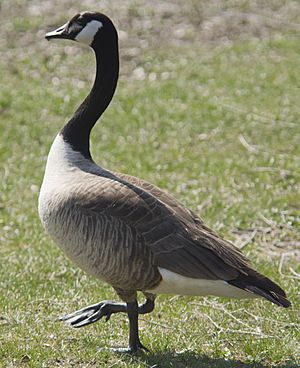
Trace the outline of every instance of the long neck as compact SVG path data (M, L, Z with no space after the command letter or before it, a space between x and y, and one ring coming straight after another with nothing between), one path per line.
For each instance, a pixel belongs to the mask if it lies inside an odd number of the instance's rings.
M86 158L91 159L89 144L91 130L97 121L109 104L115 91L117 83L119 70L119 65L118 46L117 39L113 42L101 44L101 49L95 45L93 47L96 57L96 76L93 87L88 95L76 111L73 116L65 125L61 131L64 140L70 144L74 150L78 151Z

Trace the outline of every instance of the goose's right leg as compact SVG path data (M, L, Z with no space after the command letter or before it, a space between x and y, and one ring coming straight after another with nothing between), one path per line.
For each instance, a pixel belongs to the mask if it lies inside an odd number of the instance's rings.
M110 319L111 315L117 313L127 313L127 303L117 303L110 301L102 301L92 305L61 317L60 316L60 320L65 322L74 328L78 328L95 322L99 320L104 317L107 322ZM149 313L154 310L155 302L155 295L145 293L146 301L138 306L138 314L144 314Z

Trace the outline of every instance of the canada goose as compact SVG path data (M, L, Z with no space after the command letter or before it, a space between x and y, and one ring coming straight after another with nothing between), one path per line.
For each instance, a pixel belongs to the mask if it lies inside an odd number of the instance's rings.
M151 312L154 308L155 294L210 295L241 298L262 297L282 307L290 307L285 293L278 285L253 269L248 260L233 244L221 238L204 224L202 220L167 193L151 184L135 177L111 172L95 164L90 154L89 143L91 129L110 103L117 84L119 68L118 39L116 30L109 17L97 12L86 12L76 15L60 28L46 34L46 39L69 39L91 46L96 56L96 75L94 84L89 94L56 137L50 150L39 198L39 214L45 229L71 260L88 273L109 283L125 303L100 302L60 318L74 327L82 327L105 317L107 321L113 313L126 312L129 320L129 353L144 348L140 341L138 331L138 315ZM144 304L138 305L136 297L139 290L147 298Z

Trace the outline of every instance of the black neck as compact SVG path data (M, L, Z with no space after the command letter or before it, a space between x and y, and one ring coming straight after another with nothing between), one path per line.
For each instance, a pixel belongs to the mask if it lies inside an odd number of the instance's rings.
M109 104L115 91L118 79L119 67L118 44L117 37L112 37L114 38L103 42L99 45L96 43L92 46L95 52L96 58L96 77L91 91L76 111L73 116L65 125L61 131L64 140L71 144L74 150L78 151L83 154L84 157L91 159L89 144L91 130L97 121Z

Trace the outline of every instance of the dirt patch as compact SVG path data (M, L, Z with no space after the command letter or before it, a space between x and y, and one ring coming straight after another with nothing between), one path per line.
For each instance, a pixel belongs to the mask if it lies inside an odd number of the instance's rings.
M1 10L0 17L2 28L2 39L0 43L0 48L5 49L17 46L23 46L36 43L36 36L40 37L45 31L74 15L77 11L90 10L97 10L108 14L114 21L118 29L121 42L121 47L125 49L124 57L135 58L144 48L185 45L207 42L223 43L230 40L269 37L280 31L300 31L300 25L296 22L300 15L300 9L298 1L225 1L217 0L207 1L191 0L183 2L179 0L171 1L162 1L154 0L150 2L143 0L115 2L105 0L100 2L91 0L80 1L76 0L52 1L23 0L15 1L13 8L10 1L1 0L0 4Z

